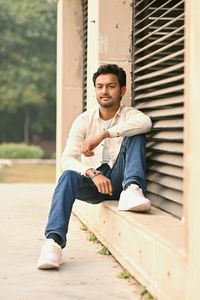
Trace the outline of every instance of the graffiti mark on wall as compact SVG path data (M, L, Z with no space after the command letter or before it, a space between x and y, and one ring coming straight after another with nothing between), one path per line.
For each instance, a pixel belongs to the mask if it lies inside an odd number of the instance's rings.
M102 54L107 54L108 52L108 37L106 36L101 35L99 39L99 53Z

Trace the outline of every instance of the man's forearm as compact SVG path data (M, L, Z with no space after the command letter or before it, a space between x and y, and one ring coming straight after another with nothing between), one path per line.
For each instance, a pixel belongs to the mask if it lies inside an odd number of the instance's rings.
M98 134L100 138L100 141L104 141L103 140L110 137L110 135L108 131L107 130L103 130L102 132ZM91 168L90 168L85 172L86 176L91 176L96 170L97 169Z
M102 138L103 136L102 140L110 137L110 133L106 130L105 129L102 133Z
M83 143L81 150L82 154L86 156L87 157L92 156L94 155L94 151L93 151L102 141L110 136L109 132L106 130L104 130L99 133L91 137L86 139Z
M146 115L138 111L136 115L135 113L130 119L121 122L108 129L109 133L111 138L116 137L123 137L127 136L127 137L136 135L148 132L151 129L152 125L151 119Z

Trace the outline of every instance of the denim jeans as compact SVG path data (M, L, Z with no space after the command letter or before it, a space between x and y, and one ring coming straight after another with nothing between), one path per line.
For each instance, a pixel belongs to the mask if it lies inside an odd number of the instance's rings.
M136 135L136 136L124 138L118 156L114 165L111 170L108 164L102 164L98 169L107 177L112 181L113 192L112 196L105 194L99 193L96 187L91 179L81 175L77 172L70 170L64 171L59 180L54 192L47 224L45 231L45 235L48 239L49 234L54 233L58 234L62 238L63 242L62 247L65 247L66 243L66 236L68 229L69 220L71 215L73 204L76 198L89 203L96 204L100 203L105 200L118 200L121 192L125 186L131 183L137 183L142 189L144 193L146 190L146 154L145 135Z

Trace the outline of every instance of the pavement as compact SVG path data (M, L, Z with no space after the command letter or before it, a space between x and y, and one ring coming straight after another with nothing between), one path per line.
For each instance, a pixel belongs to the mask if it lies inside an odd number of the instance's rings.
M68 239L68 246L63 250L64 262L60 270L37 270L36 265L41 246L44 240L43 231L47 218L52 193L54 186L51 184L0 184L0 289L0 300L7 300L100 300L140 300L140 296L141 286L133 279L122 279L117 276L124 270L122 268L111 255L102 255L98 253L103 245L88 241L88 232L81 230L82 225L75 216L71 217Z

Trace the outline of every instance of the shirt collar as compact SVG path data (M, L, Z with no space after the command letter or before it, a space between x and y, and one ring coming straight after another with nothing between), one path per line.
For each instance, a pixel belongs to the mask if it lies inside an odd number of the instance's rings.
M120 106L115 115L114 118L116 118L116 116L120 116L123 108L125 106L122 104L120 104ZM98 107L95 112L95 119L101 119L100 116L99 111L99 107Z

